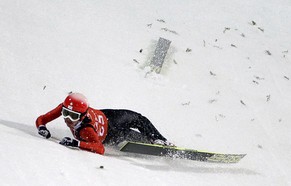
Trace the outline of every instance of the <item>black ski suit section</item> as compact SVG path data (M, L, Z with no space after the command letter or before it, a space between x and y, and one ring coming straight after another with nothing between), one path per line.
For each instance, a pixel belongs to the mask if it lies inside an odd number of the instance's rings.
M108 119L108 133L106 138L104 144L114 145L126 140L131 141L139 142L150 143L157 139L166 140L154 126L149 119L139 113L133 111L120 109L104 109L100 111L102 111ZM137 129L139 131L131 130L133 129Z

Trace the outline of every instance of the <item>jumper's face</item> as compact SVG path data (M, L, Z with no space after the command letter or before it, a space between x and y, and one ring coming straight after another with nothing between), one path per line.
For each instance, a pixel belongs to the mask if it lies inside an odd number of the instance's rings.
M79 121L80 120L74 121L73 121L69 118L64 118L64 120L68 127L73 128Z

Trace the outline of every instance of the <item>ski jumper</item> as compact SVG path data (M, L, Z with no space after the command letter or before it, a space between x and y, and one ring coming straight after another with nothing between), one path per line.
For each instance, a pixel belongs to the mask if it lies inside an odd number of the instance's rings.
M85 150L100 154L104 154L105 149L103 144L115 145L125 140L141 142L151 143L157 139L165 141L166 139L159 132L154 126L147 118L136 112L128 110L107 109L99 110L89 107L87 112L81 121L80 121L74 126L67 125L70 129L73 135L76 139L80 141L79 148ZM61 116L61 112L63 105L62 102L54 109L45 114L38 117L36 121L36 128L40 127L41 125L45 125L55 119Z
M108 125L106 116L100 111L89 107L85 117L84 119L74 126L68 126L70 129L73 135L76 139L80 141L80 145L79 148L85 150L93 152L100 154L104 154L105 149L102 143L104 140L107 134L107 127ZM56 108L45 114L38 117L36 121L36 126L37 128L42 125L46 125L49 122L61 116L62 104L59 104Z

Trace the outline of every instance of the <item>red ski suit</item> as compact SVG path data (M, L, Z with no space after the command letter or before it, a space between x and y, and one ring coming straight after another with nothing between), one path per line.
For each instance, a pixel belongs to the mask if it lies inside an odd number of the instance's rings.
M75 138L79 140L80 142L79 148L85 150L100 154L104 154L105 148L104 150L104 145L102 143L105 139L107 134L108 126L108 122L106 117L103 112L99 111L90 107L89 106L88 111L83 120L77 123L77 124L73 126L67 125L70 129ZM54 109L45 114L38 117L36 121L36 126L37 128L42 125L46 125L49 122L61 116L62 107L62 103L61 103Z

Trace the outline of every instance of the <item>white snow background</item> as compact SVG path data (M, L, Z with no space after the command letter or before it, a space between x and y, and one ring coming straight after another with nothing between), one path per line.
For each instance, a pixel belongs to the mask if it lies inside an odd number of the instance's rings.
M0 181L0 185L177 185L274 185L278 186L291 185L291 59L291 0L218 0L159 0L137 1L89 0L0 0ZM62 102L70 91L80 92L87 96L92 107L97 108L125 108L139 112L148 117L165 137L178 146L202 150L226 153L247 153L246 157L237 164L222 164L183 160L174 160L158 157L136 156L119 152L108 147L104 156L80 150L73 150L60 145L52 140L47 140L38 135L35 126L36 118L52 109ZM160 74L151 73L147 66L150 61L159 36L172 41L164 66ZM61 117L47 125L53 136L60 139L71 134Z

